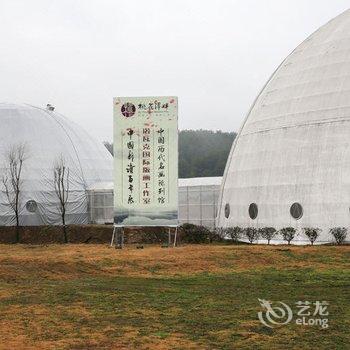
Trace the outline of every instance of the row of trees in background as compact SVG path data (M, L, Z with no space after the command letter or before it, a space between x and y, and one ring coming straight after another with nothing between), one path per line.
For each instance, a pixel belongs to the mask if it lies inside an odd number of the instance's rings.
M15 242L19 243L20 227L20 214L24 206L22 202L22 194L24 190L23 173L24 166L29 157L28 147L25 143L21 143L11 146L4 154L4 172L1 179L3 187L2 191L5 195L7 203L14 217L16 230ZM64 238L64 242L68 243L67 235L66 220L67 206L69 195L70 171L66 164L64 157L60 155L53 164L52 171L52 179L49 179L49 183L51 184L58 201L58 210L60 214L62 222Z
M204 130L183 130L179 132L179 177L182 178L201 177L222 176L224 171L228 156L233 142L237 134L233 132L228 132ZM113 156L113 144L107 141L103 143L108 150Z
M182 178L203 177L222 176L226 165L228 156L233 142L237 134L233 132L228 132L204 130L183 130L179 132L179 177Z
M267 244L270 244L271 240L280 238L290 244L298 234L297 230L292 227L287 227L277 230L272 227L264 227L259 229L252 227L248 227L244 228L236 226L235 227L219 228L212 230L206 227L189 224L182 224L181 229L184 236L183 241L187 243L210 243L214 241L223 241L228 239L237 244L241 240L248 240L251 244L261 239L266 240ZM343 227L333 227L329 233L334 237L336 244L342 244L345 242L347 235L347 228ZM307 227L302 229L302 231L309 239L312 246L318 238L322 229Z

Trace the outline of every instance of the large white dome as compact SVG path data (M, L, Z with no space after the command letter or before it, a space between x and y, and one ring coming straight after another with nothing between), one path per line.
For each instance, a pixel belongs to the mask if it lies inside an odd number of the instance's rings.
M112 181L112 158L102 143L96 141L80 127L56 112L28 105L7 104L3 103L0 107L0 175L4 174L6 166L5 155L9 148L21 143L25 143L27 158L24 163L21 217L21 225L57 224L61 222L58 210L58 200L55 194L53 184L53 167L56 160L62 155L70 169L70 190L67 214L67 223L88 223L87 196L87 188L94 183ZM1 187L0 198L0 225L11 225L15 222L7 203L5 193ZM32 213L27 210L26 203L33 199L37 204L37 210Z
M349 226L350 220L350 31L350 9L319 29L294 50L282 63L272 76L256 99L232 147L224 175L218 217L218 226L273 226L277 228L292 226L300 230L303 227L320 227L323 231L320 241L326 242L331 239L328 231L331 226ZM291 207L293 203L299 203L301 208L295 205L291 216ZM305 241L306 237L301 234L296 240ZM250 215L248 208L253 203L251 210Z

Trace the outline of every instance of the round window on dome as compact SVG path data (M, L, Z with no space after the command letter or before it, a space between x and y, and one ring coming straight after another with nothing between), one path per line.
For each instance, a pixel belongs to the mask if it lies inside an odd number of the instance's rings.
M254 220L258 215L258 207L256 203L251 203L249 206L248 212L250 217L250 218Z
M35 200L30 200L26 202L26 207L27 211L32 213L36 212L37 208L37 204Z
M290 208L290 213L293 218L297 220L301 218L303 215L303 208L300 203L295 202L295 203L292 204Z
M224 211L225 213L225 217L228 218L229 218L230 212L230 206L228 202L227 204L226 202Z

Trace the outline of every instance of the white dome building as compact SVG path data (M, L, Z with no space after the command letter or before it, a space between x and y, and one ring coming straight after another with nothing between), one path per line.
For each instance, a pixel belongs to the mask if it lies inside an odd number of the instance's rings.
M337 226L349 227L350 221L350 10L347 10L315 32L294 50L281 64L259 94L249 112L232 147L226 167L222 184L217 221L218 226L252 226L257 227L272 226L278 229L288 226L294 227L300 232L302 227L317 227L323 230L318 242L330 242L332 238L329 233L329 228ZM293 241L297 243L307 242L307 238L301 232Z
M23 164L21 203L20 224L25 225L60 224L61 220L58 208L58 199L54 189L53 176L53 167L58 158L63 157L67 166L70 170L69 193L66 218L67 224L79 224L88 223L88 208L87 189L91 184L112 181L112 157L102 143L97 142L80 127L54 111L27 105L8 104L2 103L0 107L0 179L5 174L8 167L6 156L10 148L21 144L25 145L26 159ZM0 225L11 225L15 224L15 219L7 201L2 180L0 186Z

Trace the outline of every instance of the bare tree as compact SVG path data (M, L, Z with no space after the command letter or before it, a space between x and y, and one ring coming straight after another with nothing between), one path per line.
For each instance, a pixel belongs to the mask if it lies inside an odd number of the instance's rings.
M69 193L70 173L69 166L68 168L62 155L57 160L54 165L53 173L54 177L54 184L55 192L59 201L59 209L62 221L64 237L64 243L68 243L66 222L67 202L68 204Z
M3 186L7 201L15 217L16 227L16 243L20 242L19 241L20 213L22 205L21 202L21 194L23 186L22 174L23 170L23 165L26 159L26 146L23 142L12 146L6 151L4 155L5 161L5 173L3 174L2 181Z

